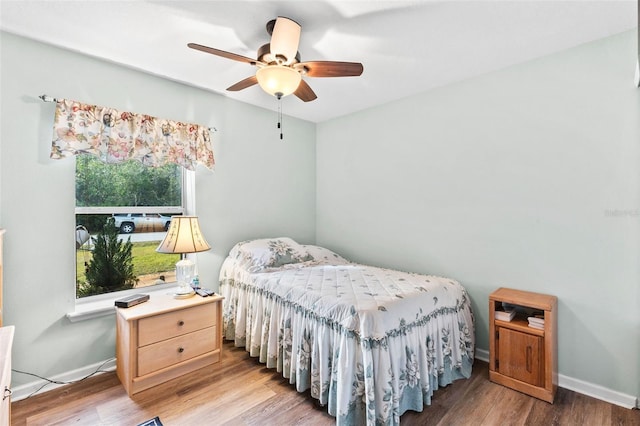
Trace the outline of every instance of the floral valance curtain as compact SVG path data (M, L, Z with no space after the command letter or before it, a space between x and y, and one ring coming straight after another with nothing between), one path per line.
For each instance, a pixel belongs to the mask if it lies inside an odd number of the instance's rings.
M59 99L56 106L51 158L58 159L78 154L94 154L109 163L118 163L133 159L140 161L146 165L155 167L170 163L177 164L194 171L198 162L211 170L215 164L210 138L209 129L200 125L156 118L148 115L120 111L112 108L85 104L71 100Z

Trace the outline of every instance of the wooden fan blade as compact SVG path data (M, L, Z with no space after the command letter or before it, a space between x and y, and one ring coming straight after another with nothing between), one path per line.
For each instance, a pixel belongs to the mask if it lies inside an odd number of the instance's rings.
M186 45L190 48L214 55L241 62L248 63L252 65L256 64L257 60L240 55L233 53L221 50L198 44L194 43L189 43Z
M227 88L226 90L231 91L239 91L254 85L258 82L256 77L255 75L250 77L246 78Z
M303 101L307 102L315 100L317 96L308 84L303 80L301 80L299 86L293 94Z
M358 76L362 74L363 70L363 66L361 63L349 62L323 61L310 61L299 64L299 65L303 66L306 71L306 75L310 77L335 77Z

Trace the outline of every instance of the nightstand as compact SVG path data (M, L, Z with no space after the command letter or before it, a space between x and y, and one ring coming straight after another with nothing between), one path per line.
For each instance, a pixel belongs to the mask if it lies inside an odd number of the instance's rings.
M153 294L149 301L129 308L116 308L116 320L117 332L116 341L117 375L130 397L134 394L200 368L216 363L220 360L222 344L222 296L217 295L206 297L196 295L185 299L177 299L169 294Z
M14 326L6 326L4 327L0 327L0 393L2 396L2 400L0 404L0 426L9 426L11 423L11 373L12 357L11 357L14 334L15 330Z
M489 374L490 380L548 402L553 403L557 387L557 297L549 295L505 288L499 288L489 296L490 353ZM502 310L503 303L516 306L518 314L510 321L502 321L495 318L495 312ZM544 319L543 329L529 326L526 311L539 311Z

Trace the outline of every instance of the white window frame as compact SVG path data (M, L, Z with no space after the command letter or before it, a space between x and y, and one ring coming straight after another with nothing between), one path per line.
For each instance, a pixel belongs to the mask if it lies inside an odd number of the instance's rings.
M182 167L182 201L183 207L176 206L162 207L76 207L74 214L99 214L122 213L171 213L187 215L195 215L195 172ZM71 322L76 322L109 315L114 314L115 310L115 300L140 292L140 289L131 289L80 298L75 298L75 276L73 282L75 305L75 309L66 315ZM145 289L144 293L152 295L154 293L166 293L168 289L175 286L175 282L171 283L161 284ZM195 261L194 254L187 254L187 257Z

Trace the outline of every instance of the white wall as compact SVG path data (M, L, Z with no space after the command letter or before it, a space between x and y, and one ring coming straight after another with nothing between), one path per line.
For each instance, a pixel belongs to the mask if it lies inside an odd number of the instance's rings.
M640 92L632 85L636 56L635 30L548 57L320 124L317 131L317 242L360 262L456 278L469 289L476 315L478 348L488 350L488 294L501 286L554 294L559 298L559 371L563 375L636 397L640 394L640 231L639 145L640 141ZM617 215L613 210L631 210Z
M287 117L285 140L279 140L275 124L276 113L229 100L224 97L5 33L0 33L2 60L1 88L0 191L0 227L5 228L4 323L16 326L13 356L13 368L47 376L68 372L115 356L115 325L113 316L71 324L64 315L73 310L75 301L74 228L74 163L72 159L54 161L48 158L51 143L54 103L43 103L37 96L43 94L216 127L219 131L212 135L217 164L214 173L201 167L196 171L197 209L204 234L214 249L198 255L199 272L204 285L217 289L217 275L223 258L235 242L255 236L290 236L301 242L313 243L315 239L315 124ZM13 387L34 381L29 377L14 373Z

